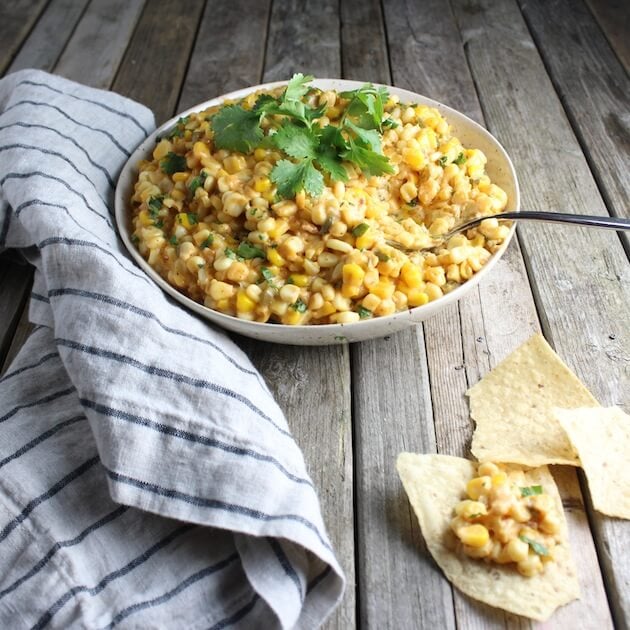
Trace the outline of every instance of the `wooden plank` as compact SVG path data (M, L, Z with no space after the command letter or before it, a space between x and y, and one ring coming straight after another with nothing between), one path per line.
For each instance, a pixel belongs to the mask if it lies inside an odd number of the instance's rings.
M341 57L339 39L340 26L339 15L339 2L331 0L324 0L317 2L306 2L302 0L285 0L281 2L274 2L272 7L265 64L265 81L289 79L295 72L301 72L319 77L341 77Z
M39 17L46 4L46 0L15 0L0 3L0 41L2 45L0 49L0 75L6 70L17 51Z
M199 35L196 40L187 74L178 105L180 111L225 93L258 84L262 78L268 18L270 9L270 0L265 0L253 3L243 0L209 0L199 26Z
M356 464L355 468L358 570L360 625L367 628L456 628L452 590L436 567L427 549L395 469L396 456L402 451L436 452L436 439L432 416L428 373L422 328L418 326L386 338L352 345L355 452Z
M588 160L608 209L612 215L630 217L630 119L628 115L630 88L630 77L619 62L587 7L582 1L555 0L551 2L536 0L524 2L520 0L529 29L537 43L543 60ZM623 236L628 252L630 245L626 232ZM625 6L630 15L630 5Z
M468 60L490 129L497 134L515 162L526 207L562 206L574 212L605 214L606 210L592 177L517 6L512 2L488 2L481 8L457 0L454 7L468 55ZM553 230L540 226L522 226L519 231L529 273L545 333L560 354L604 404L619 404L627 407L630 394L630 331L620 323L630 321L630 274L620 240L602 232L583 230ZM625 625L630 611L627 586L630 569L621 549L627 548L630 534L627 524L593 514L589 518L602 525L597 549L608 548L610 563L599 553L616 624ZM580 606L580 614L586 627L588 617L597 614L602 618L591 620L589 627L599 627L606 614L604 601L594 605L596 591L589 587L583 598L589 606ZM590 548L582 545L576 557L582 581L586 576L583 561ZM575 532L575 523L570 520L571 532Z
M134 29L144 4L144 0L92 0L68 43L55 68L55 73L93 87L108 88L111 83Z
M29 295L33 277L32 268L28 265L15 263L4 256L0 261L0 367L4 364L14 335L23 310Z
M353 455L350 388L349 351L347 345L301 348L264 343L236 337L237 342L248 355L265 378L276 400L286 415L291 430L303 452L308 472L317 490L326 527L338 559L344 570L348 582L344 600L323 628L343 630L355 627L354 592L355 579L354 574Z
M54 67L75 27L90 0L52 0L46 7L37 23L25 41L9 68L9 72L27 68L34 68L49 71Z
M381 4L374 0L369 0L361 2L342 0L340 4L342 51L342 70L344 79L348 79L379 83L389 83L390 79L389 60Z
M184 3L174 0L154 0L145 6L128 46L111 89L144 104L154 111L157 126L173 115L179 96L180 89L197 31L199 21L204 5L204 0L194 0ZM207 41L202 32L202 39Z
M630 39L627 34L630 33L630 9L626 0L587 0L587 3L593 13L620 61L624 66L627 72L630 72Z

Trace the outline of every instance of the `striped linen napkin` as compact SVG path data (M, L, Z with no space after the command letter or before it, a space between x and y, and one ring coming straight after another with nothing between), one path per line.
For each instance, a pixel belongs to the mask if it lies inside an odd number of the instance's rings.
M113 228L113 193L117 176L130 153L155 126L150 110L115 94L92 89L30 69L0 80L0 248L18 249L36 268L29 317L37 327L0 382L0 628L311 628L319 626L341 598L345 581L326 534L315 490L306 472L303 457L265 383L244 354L225 335L176 305L131 262Z

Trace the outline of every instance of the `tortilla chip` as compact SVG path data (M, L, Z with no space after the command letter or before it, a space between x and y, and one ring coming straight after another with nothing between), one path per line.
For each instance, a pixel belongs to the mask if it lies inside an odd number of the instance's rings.
M579 380L561 360L541 335L534 335L467 392L470 399L471 415L476 424L471 451L481 461L507 462L533 466L548 464L565 464L579 466L579 458L553 413L553 408L599 407L598 402Z
M617 407L607 408L556 409L555 414L577 452L586 475L593 504L596 510L610 516L630 519L630 467L627 463L630 459L630 416Z
M475 599L509 612L542 621L547 619L556 608L579 597L579 584L567 540L567 528L561 501L556 485L547 467L525 470L528 485L541 485L553 499L561 522L562 541L554 549L556 561L545 564L545 571L532 577L523 577L511 566L491 564L454 552L455 537L449 526L455 505L465 496L466 484L475 474L475 463L461 458L442 455L422 455L411 453L400 453L397 462L398 472L418 520L429 551L448 579L460 590Z

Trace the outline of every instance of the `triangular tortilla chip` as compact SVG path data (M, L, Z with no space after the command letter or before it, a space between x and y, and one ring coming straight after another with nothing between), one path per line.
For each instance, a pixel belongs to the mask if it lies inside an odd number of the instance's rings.
M541 335L535 335L510 355L493 370L467 392L470 399L471 415L477 425L472 442L472 453L481 461L507 462L533 466L548 464L565 464L579 466L579 460L564 431L553 414L553 408L598 407L598 402L580 381L562 361Z
M567 528L561 501L556 485L547 467L525 470L527 485L541 485L553 499L561 524L562 541L554 549L554 561L546 564L544 572L528 577L521 576L513 567L488 563L454 552L455 537L449 526L455 505L465 496L466 484L475 474L475 463L464 459L442 455L422 455L402 452L397 459L397 468L406 492L417 517L429 551L448 579L460 590L475 599L510 612L542 621L548 618L556 608L579 597L579 584L567 540Z
M630 519L630 467L628 463L630 459L630 416L617 407L607 408L555 409L556 416L578 454L587 478L590 493L595 509L610 516Z

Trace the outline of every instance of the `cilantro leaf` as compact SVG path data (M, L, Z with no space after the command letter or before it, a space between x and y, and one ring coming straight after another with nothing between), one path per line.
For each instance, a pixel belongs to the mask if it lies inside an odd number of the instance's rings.
M372 311L362 306L359 306L357 310L358 313L360 317L360 319L364 319L371 318L372 316Z
M350 138L349 143L349 149L342 153L341 157L356 164L367 176L377 176L386 173L393 173L394 169L385 155L376 152L365 148L361 146L354 140Z
M533 551L537 554L541 556L548 556L549 552L546 546L524 535L520 535L519 539L528 544Z
M345 125L351 129L356 134L357 142L362 146L378 153L381 153L381 138L379 134L376 130L368 130L360 128L350 121L346 121Z
M533 485L535 486L524 487L520 487L521 495L523 497L525 497L543 494L543 489L541 485Z
M218 148L247 153L263 139L263 132L259 125L261 114L252 110L246 110L238 105L227 105L212 117L212 124L215 144Z
M337 152L333 147L327 146L323 147L319 147L315 158L318 165L331 176L333 180L342 181L346 182L349 178L346 170L340 158L338 157Z
M444 155L440 157L438 161L440 165L444 167L446 165L448 158L448 156Z
M287 160L281 160L275 165L270 174L270 179L277 185L278 193L281 197L288 198L294 197L300 190L304 190L308 194L315 197L322 193L324 185L322 173L313 166L311 158L296 164Z
M317 138L308 129L291 124L285 124L272 136L275 145L280 149L290 156L299 159L313 158L319 142Z
M360 223L352 229L352 233L354 237L359 237L365 234L369 229L369 225L366 223Z
M185 157L177 154L173 152L169 152L165 158L160 161L160 167L164 173L171 175L177 172L185 171L187 166Z
M265 281L269 282L273 280L274 276L274 275L269 268L265 267L261 267L260 272Z
M311 75L304 75L301 73L295 73L288 83L283 96L283 101L298 101L308 92L309 88L307 84L315 78Z
M239 245L236 251L237 255L245 259L261 258L265 258L265 252L259 248L256 247L247 241L242 241Z

